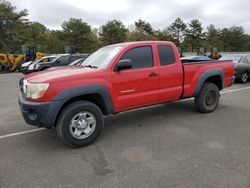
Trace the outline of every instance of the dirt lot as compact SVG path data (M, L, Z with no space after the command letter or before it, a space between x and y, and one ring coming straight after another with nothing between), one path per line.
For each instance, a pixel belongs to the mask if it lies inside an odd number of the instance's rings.
M57 137L55 130L40 129L25 124L21 116L17 101L18 81L22 74L0 74L0 184L0 188L21 187L109 187L193 187L223 187L227 188L250 187L250 84L236 84L229 89L223 91L219 107L213 114L201 114L196 112L192 100L170 103L119 114L115 116L110 116L105 119L105 129L95 144L84 148L72 149L62 144Z

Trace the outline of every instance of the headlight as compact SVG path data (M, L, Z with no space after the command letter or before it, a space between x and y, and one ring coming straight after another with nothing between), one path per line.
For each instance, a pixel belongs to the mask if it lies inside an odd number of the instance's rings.
M46 92L49 86L49 83L30 83L26 82L23 87L24 87L23 90L27 98L37 99L42 97Z

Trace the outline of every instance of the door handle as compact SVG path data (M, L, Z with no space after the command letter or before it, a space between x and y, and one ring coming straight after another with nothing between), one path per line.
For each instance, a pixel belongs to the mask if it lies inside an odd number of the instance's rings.
M151 73L147 76L151 77L155 77L159 75L154 72Z

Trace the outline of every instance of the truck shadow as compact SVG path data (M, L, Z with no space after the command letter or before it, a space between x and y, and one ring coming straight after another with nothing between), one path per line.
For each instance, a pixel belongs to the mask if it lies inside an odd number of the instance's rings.
M127 135L128 131L132 132L136 129L146 129L148 130L153 129L157 126L160 128L167 128L167 126L172 126L178 123L178 125L187 122L192 122L194 117L195 119L206 116L206 118L210 118L213 114L206 114L198 113L195 108L193 100L188 100L182 101L158 105L120 113L115 115L112 115L105 117L105 126L101 135L99 136L94 144L87 147L76 149L73 151L78 151L87 150L95 145L104 145L108 143L113 140L117 140L117 134L121 140L125 139ZM39 146L39 150L42 148L48 151L67 151L71 152L72 148L65 146L59 139L56 134L55 128L51 130L44 130L39 133L29 134L29 140L33 140L28 144L37 151L36 142ZM219 105L218 110L226 108L224 105Z
M115 115L112 115L105 117L105 126L101 135L97 138L96 143L101 143L103 138L104 139L111 137L113 133L119 131L119 129L129 128L133 129L135 127L142 127L149 122L154 121L156 126L158 122L162 122L163 121L167 122L172 121L181 117L190 118L196 115L200 115L195 109L193 104L193 100L189 101L185 101L168 103L149 107L142 108L125 112L119 113ZM31 147L37 150L43 149L52 151L59 150L72 150L63 144L59 139L56 134L55 128L47 130L43 130L40 132L34 133L27 135L30 141L28 147ZM39 144L39 149L37 148L35 143ZM33 145L34 147L30 146Z
M151 131L151 129L158 129L163 130L170 126L176 125L180 125L184 122L192 122L193 118L203 116L205 115L196 111L193 100L188 100L186 101L181 101L158 105L120 113L118 114L109 116L105 118L105 126L103 132L97 140L98 143L104 140L112 140L111 137L115 140L118 138L114 135L119 135L120 139L125 139L130 134L137 134L133 132L140 131L145 131L143 132ZM150 132L149 135L144 136L150 136Z
M157 105L155 106L142 108L125 112L120 113L115 115L109 116L105 118L105 129L107 129L115 125L119 125L121 122L123 126L124 125L128 124L129 125L139 123L138 126L140 126L140 122L143 122L154 119L165 119L167 118L169 120L178 118L181 116L192 116L196 113L197 113L193 103L193 100L189 100L187 101L181 101L163 104Z

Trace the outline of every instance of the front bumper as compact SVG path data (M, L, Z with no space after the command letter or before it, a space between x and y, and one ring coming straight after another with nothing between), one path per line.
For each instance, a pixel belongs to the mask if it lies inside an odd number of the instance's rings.
M62 100L58 101L42 102L31 102L24 99L22 92L19 92L19 99L18 99L21 112L24 119L26 123L31 125L40 126L48 128L55 126L56 120L56 118L63 104L63 102Z

